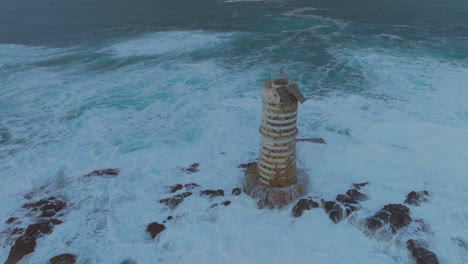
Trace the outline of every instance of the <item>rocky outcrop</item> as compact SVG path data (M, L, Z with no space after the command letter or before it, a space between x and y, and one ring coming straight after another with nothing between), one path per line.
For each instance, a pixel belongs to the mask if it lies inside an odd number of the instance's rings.
M213 197L224 196L224 191L221 189L217 189L219 190L204 190L199 193L203 196L208 196L212 198Z
M23 207L32 211L36 211L40 210L42 212L40 216L41 217L51 217L66 207L66 203L64 201L60 200L55 197L50 197L36 202L24 204Z
M184 192L184 193L176 195L172 197L161 199L159 202L164 204L168 206L171 209L175 209L178 205L184 201L184 199L193 194L190 192Z
M35 251L36 240L44 235L51 234L54 226L62 223L62 221L55 219L50 219L33 224L29 225L24 234L17 238L13 246L11 247L10 252L6 261L5 264L14 264L21 260L25 256Z
M153 222L149 224L148 223L147 229L147 233L148 231L153 239L157 237L157 235L161 233L161 232L165 230L165 226L164 225L157 222Z
M188 173L194 173L199 171L198 166L199 168L199 163L192 163L194 164L190 165L191 166L187 168L183 168L182 171L184 171Z
M307 142L321 144L325 144L325 142L323 138L305 138L301 139L296 139L296 142Z
M310 210L314 208L318 208L319 206L319 204L311 199L300 199L293 208L292 211L292 216L294 217L298 217L302 216L304 211L306 210Z
M389 224L392 232L395 232L401 228L406 226L410 224L412 220L409 214L410 211L409 208L401 204L390 204L386 205L374 215L370 217L365 220L365 224L368 229L372 231L375 231L387 224Z
M427 191L421 191L417 192L413 191L409 193L408 193L404 202L405 203L411 205L418 206L422 203L424 203L428 202L429 198L429 192Z
M422 248L422 243L418 241L411 239L407 241L406 246L407 248L410 252L416 264L439 264L439 262L436 254L430 251L423 247Z
M360 192L356 189L351 189L346 192L346 195L352 199L352 200L357 201L363 201L368 200L368 196Z
M116 168L108 168L110 169L95 170L90 173L83 176L84 177L100 176L107 177L115 177L119 175L120 169Z
M72 254L68 254L62 254L54 257L49 260L50 262L50 264L75 264L77 256Z

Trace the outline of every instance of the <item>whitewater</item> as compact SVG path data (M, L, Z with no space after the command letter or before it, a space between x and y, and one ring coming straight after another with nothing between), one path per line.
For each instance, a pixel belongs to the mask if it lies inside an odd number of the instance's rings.
M51 257L64 253L77 254L77 263L119 263L128 259L141 263L354 263L409 264L413 262L405 246L412 230L403 230L388 240L365 235L359 222L390 203L402 203L410 191L430 191L430 201L418 207L409 205L412 219L423 218L432 231L421 236L442 263L459 264L468 263L468 97L468 37L434 37L432 42L411 36L411 30L399 25L385 30L373 25L356 23L317 15L314 8L299 8L275 14L270 26L252 30L169 29L144 31L82 44L63 46L0 44L0 231L7 229L6 219L17 215L25 225L33 221L21 213L21 205L29 201L28 194L36 200L52 196L62 197L68 205L62 224L55 227L53 233L38 239L35 252L26 256L20 263L46 263ZM231 189L242 186L243 172L238 165L256 160L260 138L258 130L261 120L261 83L280 67L284 67L291 79L298 82L308 101L300 106L298 120L299 138L323 137L327 144L297 143L298 166L310 176L309 196L330 200L349 189L353 183L370 182L364 191L369 197L355 217L336 224L320 209L308 211L300 218L291 217L292 205L279 209L258 209L255 201L245 194L231 197ZM168 186L194 182L206 189L223 189L227 195L211 199L193 194L172 211L158 201L169 196ZM154 240L145 232L148 222L162 222L170 214L175 220L166 223L166 229ZM119 168L121 173L115 178L81 177L94 169ZM11 245L6 234L0 233L0 262L7 260ZM199 172L189 174L182 169L199 162ZM233 202L228 206L209 207L226 200ZM446 50L445 43L450 42L454 50Z

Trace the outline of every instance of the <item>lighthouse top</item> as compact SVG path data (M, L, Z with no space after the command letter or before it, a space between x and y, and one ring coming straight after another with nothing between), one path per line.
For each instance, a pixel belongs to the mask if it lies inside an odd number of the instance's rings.
M306 99L300 90L298 84L295 82L289 81L288 75L285 74L283 69L280 68L279 72L275 74L273 80L264 83L264 88L266 89L264 92L264 101L271 103L282 104L289 106L293 106L298 100L302 105L306 100Z

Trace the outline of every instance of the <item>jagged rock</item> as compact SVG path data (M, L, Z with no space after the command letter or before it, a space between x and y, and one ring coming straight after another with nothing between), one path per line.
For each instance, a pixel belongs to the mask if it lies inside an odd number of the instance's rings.
M302 216L304 210L310 210L314 208L318 208L319 206L319 204L311 199L300 199L293 208L292 211L292 216L294 217L298 217Z
M5 221L6 224L10 224L14 222L14 220L15 222L17 218L15 217L11 217Z
M368 200L368 199L367 195L364 194L355 189L351 189L346 192L346 193L350 198L356 201L363 201Z
M181 184L176 184L171 186L170 187L170 192L173 193L177 192L179 190L183 189L183 185Z
M427 191L421 191L417 192L413 191L409 193L408 194L404 202L407 204L418 206L422 203L428 202L429 192Z
M353 187L358 190L365 186L369 184L369 182L365 182L363 183L353 183Z
M225 206L227 206L231 204L231 201L227 200L228 201L224 201L222 204Z
M121 169L115 168L108 168L110 169L95 170L90 173L83 176L84 177L100 176L109 177L115 177L119 174L120 170Z
M386 205L374 215L366 219L366 225L368 229L374 231L380 228L385 224L390 224L393 230L396 231L405 226L409 225L412 220L409 214L409 208L403 205L399 204L390 204Z
M36 202L24 204L23 207L32 211L36 211L40 209L43 213L39 216L41 217L51 217L55 215L58 212L62 210L66 207L66 202L59 200L55 197L48 197L50 198L43 199Z
M159 202L164 204L168 206L169 208L174 209L181 203L185 200L183 199L193 194L190 192L184 192L184 193L173 196L173 197L161 199Z
M14 228L10 233L10 235L14 235L21 234L25 231L24 230L23 228L16 227L18 228Z
M232 191L232 195L236 196L240 195L242 191L241 192L241 188L234 188Z
M296 139L296 142L307 142L321 144L325 144L325 142L323 138L306 138L302 139Z
M60 220L52 221L57 219L50 220L44 221L29 225L25 233L21 237L17 238L13 246L11 247L10 252L5 264L14 264L21 260L25 256L35 251L36 239L43 236L43 235L52 233L53 226L62 223Z
M337 201L343 204L358 204L358 201L347 195L342 194L338 194L336 198L336 202Z
M187 183L189 184L185 184L184 187L188 190L190 190L196 188L196 187L200 187L201 186L195 183Z
M221 189L217 190L204 190L199 193L202 195L204 195L212 197L223 196L224 196L224 191Z
M411 253L412 256L416 263L417 264L439 264L439 262L436 254L422 247L421 246L420 242L411 239L407 241L407 248Z
M199 163L193 163L190 167L182 169L184 171L190 173L194 173L199 171L198 166L199 168Z
M77 256L70 254L63 254L56 256L50 259L50 264L74 264L76 261Z
M148 231L153 239L160 233L164 230L165 230L165 226L156 222L151 222L153 223L148 224L147 229L147 233Z
M329 211L329 217L334 223L338 223L345 217L343 208L342 207L340 204L335 204L332 209L332 210Z
M240 168L241 168L245 169L252 165L256 163L257 162L251 162L249 163L241 164L237 167Z

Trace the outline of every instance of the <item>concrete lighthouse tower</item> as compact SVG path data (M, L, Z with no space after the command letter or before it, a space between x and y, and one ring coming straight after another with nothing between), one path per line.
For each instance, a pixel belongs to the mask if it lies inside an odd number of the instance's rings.
M261 204L267 206L278 206L285 205L304 195L307 190L308 177L303 171L296 168L296 143L295 138L298 132L297 125L297 118L298 102L302 103L306 100L298 88L298 84L289 80L287 75L281 70L274 76L273 80L263 83L262 108L262 123L259 129L261 137L261 144L257 163L250 165L245 172L244 191L254 198L258 198Z

